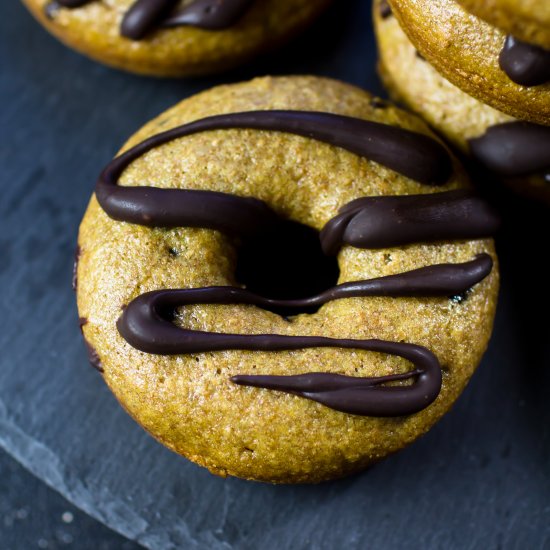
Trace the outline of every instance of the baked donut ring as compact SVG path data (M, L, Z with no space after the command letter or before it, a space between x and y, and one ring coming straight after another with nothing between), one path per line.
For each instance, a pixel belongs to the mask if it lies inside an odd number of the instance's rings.
M106 65L136 73L157 76L193 76L225 71L285 42L301 31L328 6L330 0L221 0L22 0L43 26L70 47Z
M401 26L417 50L447 79L461 90L496 109L516 118L543 125L550 125L550 51L519 42L504 32L469 13L454 0L390 0L390 5Z
M419 115L451 143L474 160L481 167L495 176L497 180L512 188L519 193L550 203L550 127L519 121L473 98L452 84L433 68L416 50L396 20L385 11L383 0L378 0L373 5L373 15L379 54L379 72L392 98L404 104Z
M281 77L217 87L185 100L140 129L102 173L80 228L77 297L83 332L94 362L125 409L149 432L168 447L217 474L281 483L316 482L358 471L412 442L448 410L468 381L488 344L496 305L498 274L491 235L498 223L490 208L472 193L462 169L420 120L350 85L317 77ZM324 253L337 255L340 274L336 285L315 296L273 300L242 288L235 276L240 240L269 226L277 233L281 217L319 230ZM298 313L287 317L269 310L282 305ZM316 306L316 313L300 313L303 306Z

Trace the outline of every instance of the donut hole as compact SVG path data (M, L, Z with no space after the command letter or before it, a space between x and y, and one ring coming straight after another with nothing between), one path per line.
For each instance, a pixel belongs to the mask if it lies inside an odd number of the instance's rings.
M337 284L339 273L338 263L335 257L327 257L322 251L319 238L319 232L308 226L292 221L282 221L282 222L243 241L237 250L236 280L248 290L265 297L285 300L306 298L326 290ZM271 311L285 317L302 313L315 313L320 306L291 307L281 307L267 308Z

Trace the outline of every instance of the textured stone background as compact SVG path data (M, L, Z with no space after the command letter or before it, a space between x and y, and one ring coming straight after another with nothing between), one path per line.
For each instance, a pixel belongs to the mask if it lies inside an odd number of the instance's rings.
M69 503L64 498L26 470L5 452L0 451L0 547L4 550L134 550L138 550L143 547L121 537Z
M279 53L231 75L185 82L140 78L106 69L67 50L41 30L18 2L0 2L1 173L0 214L0 300L0 445L24 466L87 513L133 540L153 549L354 548L542 549L550 546L550 406L550 357L548 339L547 211L507 197L500 202L506 222L498 243L503 271L503 286L494 338L482 366L452 412L418 443L361 475L313 487L274 487L231 479L223 481L167 451L149 437L123 413L94 370L88 367L76 320L77 315L70 286L72 259L77 227L99 170L111 157L127 136L149 119L182 98L224 80L238 81L258 74L317 73L336 77L380 91L374 68L375 55L367 0L351 0L337 4L311 31ZM31 509L43 489L38 485L17 491L16 465L2 466L1 510ZM9 531L0 526L0 546L18 549L33 546L10 537L18 518L14 517ZM60 522L58 502L41 509L53 531ZM70 534L71 525L60 525Z

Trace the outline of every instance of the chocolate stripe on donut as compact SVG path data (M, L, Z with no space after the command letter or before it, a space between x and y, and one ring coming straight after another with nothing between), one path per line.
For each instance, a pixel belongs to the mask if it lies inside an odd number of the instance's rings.
M243 236L252 235L257 231L277 223L280 219L264 202L254 198L240 197L225 193L199 190L167 189L148 187L125 187L111 186L100 180L96 186L96 196L100 204L110 217L117 220L153 227L192 227L212 229L235 236Z
M420 195L365 197L352 201L340 209L340 213L326 224L320 234L321 242L324 253L328 255L335 255L344 243L359 248L383 248L422 242L450 239L480 238L490 236L498 227L498 218L486 202L465 189L446 192Z
M226 129L254 129L290 133L310 138L343 148L426 184L441 184L449 179L452 167L449 155L443 146L428 136L388 125L334 114L304 111L254 111L213 116L201 119L158 134L140 143L114 159L102 173L96 187L96 195L102 207L112 218L152 226L175 227L188 218L190 209L185 203L192 196L188 191L140 187L118 187L117 182L124 170L135 160L150 150L176 139L207 131ZM198 196L206 192L194 192ZM240 223L237 216L234 223Z
M209 30L221 30L229 27L236 23L249 7L254 0L196 0L175 13L173 13L180 0L136 0L130 7L123 18L120 29L121 35L134 40L141 40L148 33L157 27L172 27L188 25ZM45 6L45 13L50 17L59 7L72 8L78 8L95 0L55 0Z
M400 356L414 363L418 369L406 373L377 377L355 377L321 372L287 376L267 375L237 375L232 377L231 381L240 385L267 389L295 394L348 414L385 417L409 415L424 409L436 399L441 387L441 371L436 357L425 348L408 344L399 344L377 340L356 341L365 345L360 348ZM416 377L415 381L409 386L395 386L385 387L380 385L389 382L408 379Z
M447 296L464 292L485 278L491 271L493 262L488 254L480 254L475 260L460 264L439 264L385 277L342 284L310 298L298 300L278 300L266 298L236 287L214 287L152 291L139 296L127 306L117 324L118 330L128 343L143 352L164 355L198 353L227 350L271 351L295 350L316 347L336 347L380 352L400 356L414 363L417 370L399 375L369 378L352 377L323 373L311 373L295 376L241 375L232 377L232 381L239 384L295 393L340 411L360 415L397 416L418 412L430 404L438 395L441 385L441 374L438 361L432 353L422 346L377 340L340 339L314 336L291 336L270 334L250 335L198 331L177 327L172 322L177 307L194 304L248 304L266 308L276 306L288 308L297 308L307 305L320 305L336 299L371 296ZM406 387L379 387L385 382L417 377L415 383Z
M164 19L167 17L177 4L179 0L136 0L131 6L124 16L120 26L120 31L121 35L134 40L140 40Z
M274 300L235 287L215 287L153 291L137 297L127 306L117 324L120 334L135 348L145 352L165 355L226 350L250 350L273 351L323 347L358 349L396 355L411 361L416 368L404 374L369 378L352 377L335 374L315 373L293 376L234 376L231 381L239 384L290 392L350 414L389 416L412 414L428 406L437 396L441 387L441 371L436 357L423 346L397 342L267 334L252 335L208 332L177 327L172 321L177 308L192 304L242 304L289 309L321 305L336 299L372 296L449 296L462 294L485 278L492 270L492 258L485 253L471 261L459 264L438 264L384 277L341 284L315 296L297 300ZM118 187L118 179L132 162L153 148L173 140L202 131L235 128L281 131L300 135L341 147L426 183L442 183L449 178L452 166L446 150L429 137L386 125L327 113L291 111L260 111L215 116L193 122L153 136L114 159L102 173L96 187L97 199L108 215L115 219L144 225L167 227L187 226L211 228L237 236L249 234L277 221L277 216L263 201L210 191L143 187ZM321 234L324 249L334 254L344 243L363 247L387 246L388 238L393 244L423 240L477 237L486 236L496 225L496 218L482 202L465 190L423 195L361 198L343 207L340 214L326 224ZM412 384L406 386L384 385L389 382L414 378Z
M254 0L196 0L196 1L163 21L163 26L167 27L171 26L190 25L211 30L217 30L229 27L235 23L249 7Z
M337 299L370 296L451 296L463 293L486 277L492 269L492 258L486 254L480 254L472 261L459 264L440 264L417 269L399 274L341 284L312 297L294 300L269 299L237 287L211 287L188 289L173 289L148 292L139 296L126 306L118 324L119 333L134 347L144 352L165 355L237 349L272 351L324 346L336 347L339 340L335 339L273 335L242 335L196 331L177 327L172 322L176 308L193 304L246 304L267 308L271 307L298 308L305 306L320 305ZM313 341L326 344L301 345Z
M515 121L492 126L481 136L469 141L471 152L476 159L489 169L504 176L511 177L533 175L544 172L550 169L550 127L547 127L525 122Z
M528 87L539 85L550 81L550 51L518 40L512 36L507 36L502 50L499 56L499 63L500 67L512 81L520 85Z
M155 291L141 295L128 305L118 323L118 330L130 344L149 353L166 354L195 353L229 350L277 351L324 347L336 347L385 353L402 357L413 363L415 370L402 374L368 378L352 377L323 373L312 373L296 376L256 376L240 375L230 378L235 383L295 393L340 411L358 415L399 416L418 412L435 400L441 388L441 372L438 360L428 349L417 345L376 340L339 339L315 336L292 336L268 334L250 335L207 332L179 328L172 324L171 315L176 308L183 305L200 303L233 304L240 303L260 305L273 304L274 300L268 300L241 289L229 287L211 287L207 288ZM383 383L415 377L413 385L384 387Z
M471 261L457 264L437 264L393 275L341 284L309 298L291 300L269 299L237 287L211 287L152 291L141 295L126 306L118 324L119 331L132 346L144 352L165 355L184 353L195 353L225 349L256 349L253 342L247 340L247 335L235 335L204 332L178 328L172 322L176 308L193 304L246 304L265 308L282 307L287 309L321 305L337 299L372 296L451 296L463 293L482 280L490 273L493 263L490 255L483 253ZM298 348L278 347L281 342L293 342L297 337L262 335L261 348L267 351ZM194 338L185 337L192 334Z

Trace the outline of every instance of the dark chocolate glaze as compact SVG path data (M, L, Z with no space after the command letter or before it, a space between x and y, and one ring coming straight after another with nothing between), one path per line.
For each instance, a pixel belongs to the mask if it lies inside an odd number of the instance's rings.
M335 255L343 244L361 248L381 248L405 245L418 242L489 237L498 228L499 220L496 214L487 203L467 190L456 190L447 192L416 195L367 197L357 199L344 206L336 217L332 218L324 227L320 235L323 251L328 255Z
M269 334L251 335L205 332L176 327L172 322L176 309L181 306L200 303L233 304L244 304L268 307L298 308L307 305L320 305L336 299L371 296L448 296L464 292L485 278L492 270L492 258L486 254L481 254L472 261L461 264L440 264L417 269L404 273L367 280L344 283L315 296L299 300L275 300L262 297L239 288L229 287L215 287L153 291L139 296L127 306L117 324L120 334L135 348L145 352L164 355L207 352L234 349L275 351L322 347L353 348L402 356L415 364L416 370L405 374L371 378L361 378L322 373L312 373L296 376L254 376L242 375L231 378L235 383L295 393L343 412L362 415L397 416L417 412L430 404L438 395L441 385L441 371L436 357L425 348L416 345L376 340L337 339L313 336L292 336ZM408 387L382 387L385 382L416 377L416 381Z
M131 6L124 16L120 28L121 35L134 40L140 40L157 27L172 27L188 25L210 30L221 30L234 25L250 6L254 0L196 0L189 5L174 13L180 0L136 0ZM45 6L45 12L50 18L61 7L75 9L95 0L54 0Z
M417 412L430 404L437 396L441 387L441 371L437 358L426 348L411 344L374 340L341 339L313 336L291 336L270 334L248 335L197 331L176 327L171 321L175 309L180 306L199 303L272 305L276 303L287 307L296 301L269 300L240 289L231 287L210 287L204 288L155 291L140 295L127 306L117 325L120 333L131 345L147 353L166 354L195 353L228 350L276 351L321 347L334 347L372 351L400 356L412 362L417 369L406 374L371 378L358 378L322 373L314 373L298 376L236 376L231 379L236 383L295 393L343 412L362 415L397 416ZM406 387L380 387L387 381L416 377L415 383ZM352 292L348 295L366 295ZM332 298L317 298L326 301Z
M355 377L337 374L318 372L287 376L267 375L237 375L232 377L231 381L240 385L267 389L294 394L311 400L345 413L366 416L393 417L413 414L422 410L432 403L440 392L442 380L440 366L436 357L425 348L409 344L402 344L376 340L353 341L357 348L400 356L412 362L417 369L402 374L374 377ZM386 386L382 384L414 378L413 384L405 386Z
M174 227L184 224L223 230L225 228L206 225L205 216L217 225L226 223L228 217L237 225L251 222L248 214L252 216L252 227L265 217L264 223L273 218L265 205L256 199L245 199L225 194L203 191L188 191L177 189L160 189L147 186L139 187L118 187L117 181L125 169L135 160L150 150L176 139L207 131L225 129L253 129L284 132L304 136L336 146L372 160L418 181L428 184L441 184L449 179L452 169L451 160L445 148L435 140L427 136L389 125L328 113L300 111L254 111L213 116L195 121L158 134L140 143L114 159L103 171L96 186L96 196L102 207L112 218L151 226ZM242 208L243 219L229 211L229 202L237 209ZM211 209L217 206L218 215L213 216ZM209 197L208 205L203 199Z
M165 27L188 25L210 30L221 30L232 26L238 21L250 6L254 0L196 0L195 2L164 20L162 24Z
M177 5L179 0L136 0L131 6L124 16L121 23L120 30L121 35L133 40L141 40L148 33L160 24L171 12Z
M499 57L499 63L500 67L512 81L520 85L528 87L543 84L550 81L550 51L518 40L512 36L507 36L502 50Z
M534 175L550 170L550 127L543 126L525 122L515 121L491 126L482 136L470 140L470 149L472 154L479 162L492 171L507 177Z
M153 291L140 295L126 306L117 324L120 334L134 347L142 352L164 355L217 351L225 349L241 349L271 351L316 347L332 342L332 347L336 347L336 339L271 335L242 335L210 333L179 328L172 323L174 312L179 307L194 304L244 304L262 307L283 307L287 309L313 305L321 305L336 299L371 296L452 296L464 292L485 278L491 271L492 261L489 255L481 254L470 262L459 264L442 264L430 266L395 275L341 284L318 295L303 299L291 300L269 299L236 287L212 287ZM325 342L325 344L313 344L313 342ZM301 345L308 342L312 345Z
M388 416L411 414L428 406L437 396L441 387L441 370L436 357L426 348L413 344L375 340L338 339L319 336L255 335L207 332L177 327L172 321L178 307L193 304L245 304L268 308L281 307L287 309L321 305L336 299L371 296L454 296L463 294L489 274L492 268L492 258L482 253L470 262L429 266L394 275L341 284L315 296L296 300L269 299L236 287L216 287L162 290L142 294L125 307L117 325L120 334L134 347L144 352L164 355L232 350L280 351L319 347L336 347L372 351L400 356L412 362L416 369L403 374L370 378L349 377L336 374L315 373L293 376L234 376L231 381L240 384L290 392L351 414ZM113 160L102 173L96 187L97 199L108 215L115 219L144 225L168 227L185 226L212 228L233 235L246 235L278 221L278 216L261 201L216 192L146 187L118 187L117 182L124 170L136 159L153 148L173 140L202 131L235 128L248 128L289 132L319 140L369 158L425 183L443 183L450 176L452 165L446 150L432 138L390 126L326 113L282 111L261 111L215 116L190 123L149 138ZM338 216L327 223L321 234L324 249L333 254L345 243L355 246L376 247L427 240L486 236L496 225L496 217L482 202L466 190L424 195L362 198L345 205ZM404 386L385 386L389 382L415 378L411 385Z

